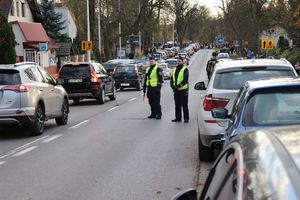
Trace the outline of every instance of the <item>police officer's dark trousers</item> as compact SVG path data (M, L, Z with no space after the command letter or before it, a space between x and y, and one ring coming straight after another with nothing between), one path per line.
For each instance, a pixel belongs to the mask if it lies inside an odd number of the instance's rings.
M174 92L175 108L175 115L177 120L181 120L182 118L182 109L183 111L184 120L189 120L188 100L188 90L177 90Z
M151 116L157 117L155 116L157 116L161 117L162 113L161 112L160 97L161 99L161 88L157 87L148 87L147 92L147 98L148 98L151 109Z

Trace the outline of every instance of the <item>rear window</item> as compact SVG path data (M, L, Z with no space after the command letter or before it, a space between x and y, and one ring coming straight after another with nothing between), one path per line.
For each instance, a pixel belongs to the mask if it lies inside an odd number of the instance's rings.
M88 64L82 64L80 65L64 65L61 70L60 75L62 78L65 77L90 77L90 69Z
M0 73L0 85L16 85L21 84L21 81L19 73L17 71L1 70Z
M110 70L114 69L115 65L115 64L104 63L102 64L103 66L106 70Z
M116 73L135 73L135 66L118 66L116 69Z
M220 89L237 90L247 82L247 81L257 79L272 77L278 77L295 76L292 70L281 70L266 69L262 70L258 70L240 71L236 71L220 73L217 73L215 77L214 83L213 85L215 89Z

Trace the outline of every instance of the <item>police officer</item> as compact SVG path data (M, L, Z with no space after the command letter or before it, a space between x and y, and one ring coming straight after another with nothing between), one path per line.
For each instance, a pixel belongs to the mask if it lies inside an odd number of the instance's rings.
M174 92L175 108L175 119L172 120L172 122L181 122L182 118L181 110L182 111L183 110L184 123L188 123L189 121L188 99L188 91L189 85L188 87L189 72L187 68L184 64L184 61L182 57L177 58L177 65L175 70L173 70L173 74L170 83L172 88Z
M163 80L162 70L159 68L154 57L150 57L149 59L150 65L151 66L146 69L144 85L143 86L143 90L144 94L145 94L147 90L147 98L148 98L151 109L151 115L147 117L150 119L155 118L159 120L159 118L160 120L162 115L161 110L160 100L161 96L161 88Z

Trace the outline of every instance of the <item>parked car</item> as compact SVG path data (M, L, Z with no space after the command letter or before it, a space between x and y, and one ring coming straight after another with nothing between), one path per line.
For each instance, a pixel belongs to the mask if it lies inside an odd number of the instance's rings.
M57 125L63 125L67 124L68 120L69 107L67 94L63 87L50 75L41 67L34 63L26 62L13 65L0 65L0 124L2 125L15 124L28 127L33 135L41 135L44 130L44 121L51 119L55 119Z
M170 79L172 75L172 69L170 69L167 63L162 63L158 65L162 70L163 72L163 78L166 79Z
M143 74L145 73L147 68L150 66L149 59L142 59L140 60L135 61L141 66L141 67Z
M249 81L241 88L233 107L232 114L228 116L228 110L225 108L221 108L213 109L212 112L213 117L220 119L230 119L226 128L224 136L227 143L232 138L247 130L258 129L263 129L280 126L300 124L300 120L299 116L300 112L300 78L274 78L270 79Z
M211 111L215 108L225 108L230 111L233 107L234 101L240 88L244 85L246 81L256 79L272 77L295 77L297 75L292 65L288 61L284 60L256 59L258 60L242 60L222 62L217 62L215 69L209 82L207 88L206 87L204 82L197 83L194 89L200 90L204 90L204 93L200 100L201 104L198 114L198 118L197 122L198 126L198 136L199 156L200 160L214 160L214 148L222 148L223 144L221 141L224 130L224 124L227 123L227 119L223 120L218 120L213 117Z
M177 59L173 58L172 59L168 59L164 62L168 64L171 69L177 68L176 67Z
M108 61L107 62L107 63L122 64L134 64L137 62L133 59L113 59Z
M218 157L210 170L199 199L203 200L214 199L251 200L274 199L300 199L300 189L299 185L300 179L299 170L300 172L300 166L299 162L300 158L300 144L299 126L290 126L281 128L265 130L258 130L243 134L238 137L234 138ZM197 200L197 194L196 190L190 189L175 196L172 200Z
M127 88L133 87L137 89L139 92L142 88L142 87L144 75L143 75L141 67L135 64L131 64L127 65L119 64L115 69L113 76L116 82L116 84L115 82L116 88L120 88L120 90L124 90L122 89Z
M69 63L62 66L58 73L58 80L62 81L62 85L68 93L70 99L71 99L76 103L83 99L96 99L98 104L105 104L105 97L108 96L110 100L116 100L116 93L115 82L111 76L107 72L103 66L99 63L80 62L78 63Z

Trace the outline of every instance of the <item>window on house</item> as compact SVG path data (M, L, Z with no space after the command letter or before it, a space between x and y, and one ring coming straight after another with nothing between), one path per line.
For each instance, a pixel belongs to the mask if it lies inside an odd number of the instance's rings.
M20 2L16 2L17 18L18 17L20 17Z
M25 3L21 3L21 6L22 10L21 8L22 13L22 17L26 17L26 10Z
M11 16L15 16L15 4L16 3L12 2L11 11L10 9L10 14Z

